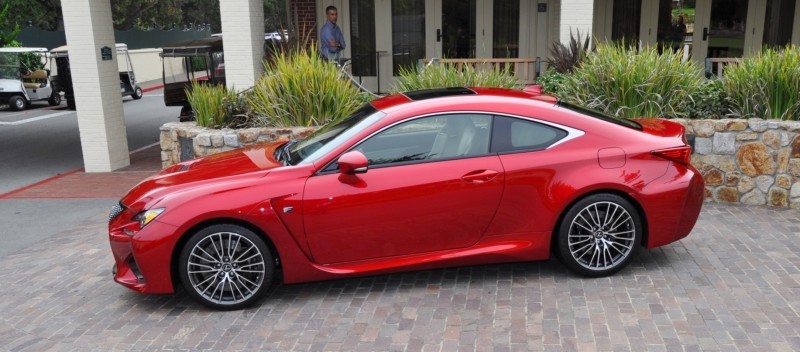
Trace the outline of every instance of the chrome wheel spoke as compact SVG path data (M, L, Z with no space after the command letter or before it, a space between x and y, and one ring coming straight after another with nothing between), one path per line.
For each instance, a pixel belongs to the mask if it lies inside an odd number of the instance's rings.
M192 249L188 257L187 268L190 284L199 295L208 301L223 305L229 305L246 301L255 295L264 282L266 273L265 257L253 241L240 234L228 232L218 232L205 237L198 242Z

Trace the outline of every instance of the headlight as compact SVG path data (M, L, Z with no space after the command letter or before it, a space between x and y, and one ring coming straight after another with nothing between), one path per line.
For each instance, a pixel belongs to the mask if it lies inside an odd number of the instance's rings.
M153 208L155 209L146 210L141 212L132 218L133 220L138 221L140 225L140 229L143 228L161 214L166 208Z

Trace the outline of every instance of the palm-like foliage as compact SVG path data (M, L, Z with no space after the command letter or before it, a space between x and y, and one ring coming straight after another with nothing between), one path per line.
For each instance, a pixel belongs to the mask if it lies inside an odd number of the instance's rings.
M725 69L723 84L725 92L730 99L731 109L734 115L744 118L766 118L786 120L800 120L800 47L794 46L788 46L781 49L766 48L756 56L744 59L737 65L731 65Z
M489 87L512 88L516 86L517 80L513 72L508 68L503 69L498 67L492 68L477 69L469 64L460 65L452 63L439 63L422 68L416 67L408 69L401 66L395 92L411 91L425 89L451 87Z
M570 30L570 41L567 46L559 41L554 42L550 50L550 55L547 60L548 66L560 73L569 73L573 72L575 68L579 67L586 54L591 51L590 42L590 36L588 35L583 39L579 30L574 35Z

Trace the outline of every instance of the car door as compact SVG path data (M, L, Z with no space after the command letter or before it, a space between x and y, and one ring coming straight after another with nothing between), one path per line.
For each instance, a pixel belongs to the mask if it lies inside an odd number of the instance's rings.
M470 114L450 114L419 118L392 126L364 140L352 149L362 152L370 162L367 173L345 176L339 173L336 165L329 166L319 174L308 179L304 193L303 219L311 252L316 262L325 264L404 255L467 247L477 242L493 218L503 192L504 175L499 156L488 153L492 117L488 115Z

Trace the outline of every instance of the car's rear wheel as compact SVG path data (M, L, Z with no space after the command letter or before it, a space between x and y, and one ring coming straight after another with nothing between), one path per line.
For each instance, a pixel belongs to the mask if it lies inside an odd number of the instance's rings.
M242 308L253 303L270 287L274 277L275 266L272 254L263 239L248 229L234 224L220 224L207 227L192 235L181 251L179 269L182 284L190 295L204 305L218 310L233 310Z
M23 110L27 107L27 103L25 98L23 96L19 95L15 95L11 97L10 96L8 103L10 107L13 111L19 111Z
M611 194L595 194L580 200L569 209L560 224L558 235L558 253L561 260L568 268L581 275L592 277L600 277L614 274L626 266L632 258L639 246L643 233L641 217L635 207L627 200L619 196Z

